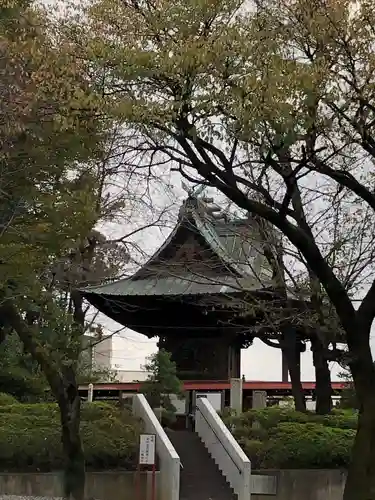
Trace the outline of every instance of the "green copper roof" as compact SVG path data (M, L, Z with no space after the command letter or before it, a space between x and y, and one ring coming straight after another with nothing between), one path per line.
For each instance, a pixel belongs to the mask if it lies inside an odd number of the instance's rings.
M247 278L237 278L233 276L219 276L211 278L198 277L194 275L187 275L183 277L158 277L134 280L131 278L125 279L95 287L89 287L85 289L85 294L96 294L118 296L162 296L191 295L229 293L238 292L246 290L251 291L259 288L259 283Z
M250 220L237 220L231 221L219 220L211 215L202 201L197 199L187 199L181 208L178 221L173 231L160 248L139 271L129 278L98 286L86 288L82 292L89 298L91 294L124 296L161 295L175 296L179 295L212 294L240 291L263 290L272 287L272 273L263 252L262 245L256 221ZM219 258L223 263L226 270L220 276L208 277L192 275L186 268L186 272L180 270L178 274L174 273L172 264L167 276L152 276L151 265L159 259L163 262L162 266L168 270L168 262L160 257L166 249L176 245L176 237L184 228L203 237L206 244Z

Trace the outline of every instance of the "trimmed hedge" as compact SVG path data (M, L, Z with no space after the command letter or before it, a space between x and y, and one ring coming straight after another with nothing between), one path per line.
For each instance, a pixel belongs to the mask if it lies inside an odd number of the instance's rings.
M0 392L0 406L17 404L18 402L18 401L13 395L6 393L4 393Z
M63 458L60 433L60 417L58 408L56 404L18 404L0 406L0 467L2 471L12 470L25 471L48 471L61 469L63 465ZM96 470L112 468L131 469L135 468L139 435L142 430L141 422L134 418L128 410L121 410L113 404L103 403L86 403L82 405L81 428L81 434L84 447L87 469Z
M252 410L239 416L224 416L224 421L251 460L254 468L345 468L350 464L351 451L356 432L357 416L351 411L334 411L331 415L321 416L310 413L301 413L285 408L272 407L260 410Z

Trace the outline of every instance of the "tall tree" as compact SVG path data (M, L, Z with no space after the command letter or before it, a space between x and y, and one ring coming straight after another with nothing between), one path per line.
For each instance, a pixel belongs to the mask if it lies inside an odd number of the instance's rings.
M54 296L54 291L46 279L52 263L62 258L78 238L84 238L91 230L97 219L95 201L95 188L91 172L93 159L98 159L102 141L100 125L95 119L94 95L88 92L86 83L80 74L79 65L50 35L47 20L43 11L35 9L26 2L10 0L3 5L0 23L1 49L1 66L0 89L2 95L0 133L2 146L0 156L1 173L0 178L1 201L0 206L1 229L0 238L1 283L0 292L0 309L2 337L13 331L17 333L27 351L40 366L59 405L61 417L63 447L66 459L65 478L65 493L67 497L82 498L84 490L84 457L79 431L80 403L75 375L75 367L80 345L76 336L69 335L81 328L80 317L67 321ZM70 348L62 352L53 348L42 333L47 328L58 331ZM85 184L79 182L84 176Z
M147 379L141 386L141 390L145 395L150 405L154 408L160 408L162 411L161 417L163 422L173 421L175 417L176 409L171 399L172 395L179 397L183 396L183 389L182 382L178 379L176 371L176 363L172 361L170 353L163 349L159 349L157 352L149 357L144 367L149 374Z
M71 45L62 38L44 10L32 6L32 2L9 0L1 8L0 30L1 70L0 82L2 120L0 124L1 149L0 254L0 330L2 338L13 331L17 333L26 351L38 363L59 405L61 418L63 447L66 459L64 481L65 496L80 500L84 495L85 465L80 433L80 401L77 376L81 375L79 362L84 332L93 326L86 318L87 309L79 290L82 287L116 277L128 259L126 234L111 242L94 228L99 224L116 221L126 208L133 209L139 193L128 186L131 170L123 161L124 152L118 147L116 124L107 122L103 113L98 112L98 95L83 70L87 67L71 53Z
M355 271L363 277L358 308L354 306L341 270L330 259L325 250L332 228L313 224L317 211L317 195L328 211L335 209L336 194L346 193L339 207L348 225L364 223L360 237L367 245L373 238L375 199L373 188L373 164L375 157L374 119L374 8L369 0L357 3L346 0L260 0L250 9L241 1L187 1L95 0L85 6L85 26L75 26L70 35L76 43L76 53L91 66L95 63L102 73L101 88L106 111L135 131L150 155L150 164L162 158L190 180L215 187L242 209L263 218L277 227L300 254L311 276L315 281L318 300L324 290L335 309L344 332L350 359L349 363L360 406L358 429L344 495L345 500L375 500L375 450L372 443L375 438L375 373L369 343L370 330L375 314L374 245L368 244L367 258Z

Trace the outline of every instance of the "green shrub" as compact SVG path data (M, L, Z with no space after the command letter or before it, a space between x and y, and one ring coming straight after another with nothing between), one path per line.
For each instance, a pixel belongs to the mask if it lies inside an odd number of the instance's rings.
M261 427L255 427L238 425L232 428L232 433L239 442L243 436L246 439L254 439L263 441L268 438L268 431Z
M264 460L265 450L265 445L262 441L254 439L244 439L241 445L246 454L251 461L251 465L253 469L257 469L261 468Z
M7 406L0 407L0 419L6 418L13 418L13 415L17 415L33 417L59 417L59 410L57 404L53 403L44 403L24 404L18 403ZM12 417L7 416L3 417L2 414L12 414Z
M17 404L18 402L18 401L15 397L10 394L4 393L0 393L0 408L1 406Z
M280 423L284 422L307 423L319 423L325 426L346 429L356 429L357 423L357 414L352 411L335 410L329 415L321 416L311 412L303 413L288 408L271 407L258 410L251 410L239 416L222 416L228 428L234 427L251 428L254 422L258 422L263 429L271 429Z
M21 415L22 417L26 416L48 418L59 418L59 409L57 403L20 404L17 400L15 404L11 404L10 406L0 407L0 413L8 413ZM81 405L81 420L85 420L94 421L112 413L118 413L119 409L114 403L98 402L88 403L86 402Z
M332 414L321 417L322 424L331 427L345 429L351 429L356 430L357 428L358 418L357 413L352 410L333 410Z
M262 467L267 468L338 468L345 467L349 464L351 451L356 431L329 427L320 424L312 423L305 424L293 423L280 423L272 432L262 451Z
M239 425L249 429L257 421L263 429L269 429L281 422L293 422L306 423L310 421L310 416L307 414L301 413L289 408L270 407L259 410L251 410L239 416L230 417L226 420L227 426L229 422L235 426Z
M0 470L34 470L47 471L61 469L63 465L63 459L60 432L60 418L57 404L39 404L27 405L19 403L0 408ZM105 468L114 468L133 469L135 465L139 434L142 430L141 423L131 415L130 411L122 410L112 404L102 403L87 403L82 405L81 430L87 468L99 470Z
M83 403L82 402L81 415L82 420L90 421L94 421L102 418L109 415L119 415L119 409L117 405L113 403L103 402L96 402L90 403L87 402Z
M346 467L350 460L350 453L354 438L357 424L357 416L355 412L346 410L334 410L331 415L322 416L311 413L300 413L288 408L271 407L259 410L252 410L238 416L224 413L223 418L226 424L253 463L253 467L274 468L329 468Z

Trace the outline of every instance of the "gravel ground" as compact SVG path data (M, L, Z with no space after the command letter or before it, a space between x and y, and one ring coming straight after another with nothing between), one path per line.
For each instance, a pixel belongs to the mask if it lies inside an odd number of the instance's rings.
M0 495L0 500L66 500L65 498L61 497L38 496L31 496L11 495ZM93 498L89 498L85 500L96 500Z
M32 496L26 496L6 495L0 495L0 500L65 500L61 497L50 497Z

